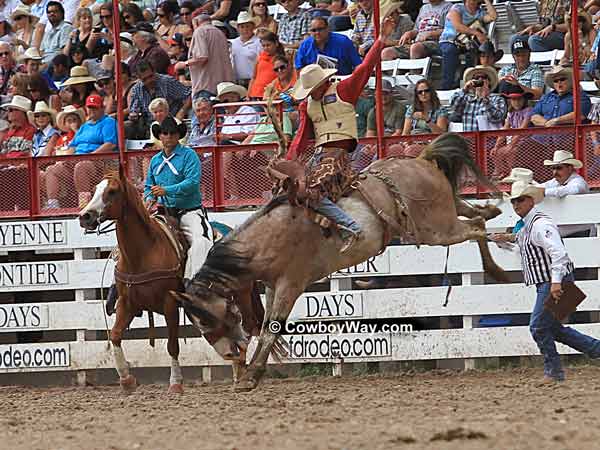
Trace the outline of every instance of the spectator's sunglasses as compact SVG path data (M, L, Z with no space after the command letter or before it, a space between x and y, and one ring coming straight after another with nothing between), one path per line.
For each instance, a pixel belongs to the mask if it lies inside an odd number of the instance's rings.
M473 77L473 80L485 80L489 81L489 77L486 75L477 75Z
M556 83L563 82L567 81L567 78L565 77L561 77L559 78L555 78L553 79L553 83Z
M0 57L6 57L10 56L10 52L0 52Z
M124 14L123 16L124 20L129 20L132 16L128 14Z
M425 88L427 89L417 90L417 95L421 95L425 93L429 93L431 92L431 88Z
M551 169L553 171L559 171L564 169L569 166L565 165L555 165L557 166L552 166Z
M100 15L101 20L108 19L112 18L112 15Z
M320 28L312 28L311 27L310 32L315 33L321 32L327 29L328 28L322 27L318 27Z
M192 14L191 10L190 12L185 12L181 11L180 14L181 17L188 16L192 15Z
M265 7L268 5L265 3L254 3L254 5L252 6L257 7Z
M47 15L52 15L61 14L61 10L58 8L53 8L51 9L47 9Z
M160 18L166 17L166 14L162 13L157 13L156 16Z
M276 67L274 67L274 71L277 72L281 72L288 68L288 64L283 64Z
M16 16L14 19L15 21L19 21L25 18L26 17L28 16L22 15L18 15L20 16Z

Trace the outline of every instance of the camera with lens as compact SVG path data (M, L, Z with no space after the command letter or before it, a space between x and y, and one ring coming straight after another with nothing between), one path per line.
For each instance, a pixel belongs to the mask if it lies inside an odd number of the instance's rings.
M473 83L472 83L474 87L482 87L484 85L484 81L482 80L473 80Z

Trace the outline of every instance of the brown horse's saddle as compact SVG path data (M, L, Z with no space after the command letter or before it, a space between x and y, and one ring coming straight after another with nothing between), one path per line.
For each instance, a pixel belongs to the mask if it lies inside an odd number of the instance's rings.
M176 218L168 215L156 214L152 216L162 229L177 253L177 255L182 267L184 267L184 265L188 250L190 245L185 235L181 230L179 220Z

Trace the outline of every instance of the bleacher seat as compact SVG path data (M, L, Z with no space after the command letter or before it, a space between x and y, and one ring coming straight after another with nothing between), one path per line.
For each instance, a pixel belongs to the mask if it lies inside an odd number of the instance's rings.
M449 105L452 95L460 90L461 89L453 89L449 90L436 90L436 92L440 101L442 105L446 106Z
M530 61L543 67L548 67L553 66L557 64L564 53L564 51L556 50L552 50L544 52L531 52ZM500 60L496 62L496 65L500 67L506 66L514 64L514 59L511 53L506 53Z

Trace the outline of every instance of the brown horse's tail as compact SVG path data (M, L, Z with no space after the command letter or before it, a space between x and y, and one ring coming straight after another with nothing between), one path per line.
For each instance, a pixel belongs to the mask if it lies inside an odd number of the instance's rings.
M495 262L492 257L489 249L487 240L483 238L477 241L480 253L482 260L483 267L485 272L494 278L497 282L509 282L508 274L499 266Z
M501 194L497 187L482 171L473 158L467 141L459 135L455 133L444 133L426 146L419 156L419 158L436 163L438 168L443 172L450 183L455 194L458 194L461 176L465 170L473 174L479 184L491 190L492 194L501 198Z

